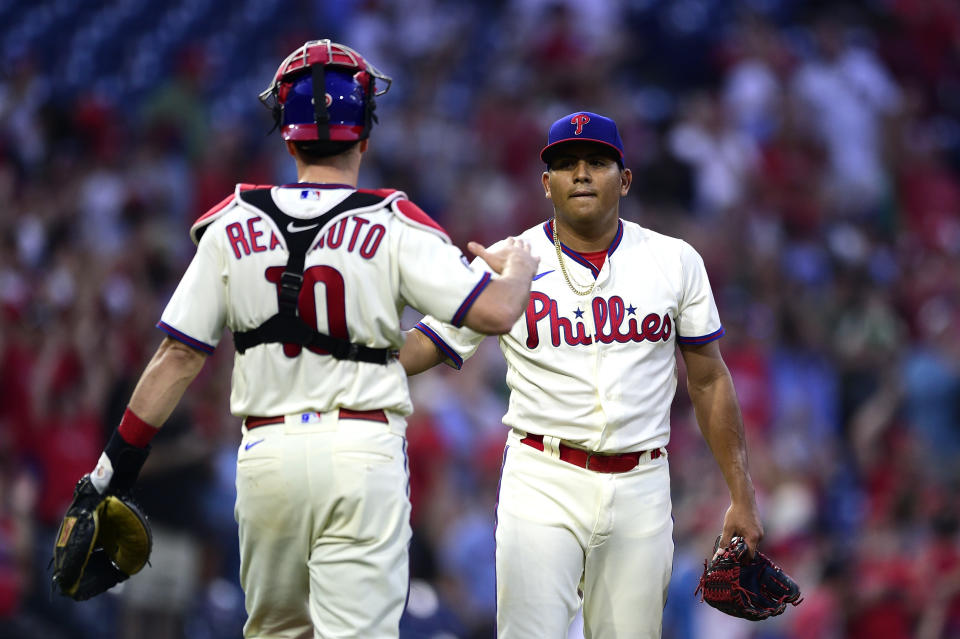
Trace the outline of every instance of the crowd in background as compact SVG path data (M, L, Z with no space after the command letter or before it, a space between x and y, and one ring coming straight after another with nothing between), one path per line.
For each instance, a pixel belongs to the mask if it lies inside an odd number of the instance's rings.
M537 155L552 120L584 108L617 120L635 178L621 217L689 241L704 257L727 334L720 344L739 394L766 536L761 547L799 581L806 600L780 617L756 625L723 616L694 598L694 590L730 498L703 440L681 382L673 408L671 445L676 554L664 625L666 639L943 639L960 636L960 9L953 0L874 0L852 3L787 0L570 0L247 2L210 21L210 2L152 5L153 19L139 19L127 0L84 9L82 3L0 1L0 560L0 637L67 639L238 638L244 618L232 500L240 421L229 413L230 340L223 341L155 442L134 494L156 528L154 566L107 594L82 604L50 595L48 563L56 529L78 478L93 467L161 333L153 327L194 250L187 234L191 221L232 192L234 184L295 182L294 166L256 97L283 56L307 39L329 37L358 49L395 81L381 100L360 186L400 188L447 229L456 244L496 241L550 217ZM402 626L403 638L492 638L495 606L494 509L505 430L505 364L492 338L458 373L441 366L410 381L416 410L408 430L413 528L410 599Z

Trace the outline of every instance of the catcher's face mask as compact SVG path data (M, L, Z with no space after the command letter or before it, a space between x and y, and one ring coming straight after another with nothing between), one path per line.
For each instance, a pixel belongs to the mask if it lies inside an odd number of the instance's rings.
M391 78L382 73L351 48L326 39L307 42L292 53L281 63L270 85L258 96L262 103L272 110L284 140L305 141L314 140L355 141L367 138L376 119L374 97L386 94L392 83Z

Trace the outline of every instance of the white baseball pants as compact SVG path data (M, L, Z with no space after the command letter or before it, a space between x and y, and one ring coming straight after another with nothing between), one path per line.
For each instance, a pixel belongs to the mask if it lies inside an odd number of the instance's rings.
M287 416L286 423L245 429L238 458L236 516L238 522L241 554L241 584L244 589L248 619L244 628L245 638L284 639L396 638L408 587L408 545L411 537L410 514L403 419L391 414L389 424L353 419L342 419L335 412L322 414L313 423L305 424L295 416Z
M602 474L575 466L556 458L555 438L545 437L545 452L520 443L521 435L512 430L507 441L497 509L497 622L499 639L564 639L582 600L586 639L652 639L661 637L662 615L672 568L673 546L669 471L666 454L653 461L645 454L636 468L626 473Z

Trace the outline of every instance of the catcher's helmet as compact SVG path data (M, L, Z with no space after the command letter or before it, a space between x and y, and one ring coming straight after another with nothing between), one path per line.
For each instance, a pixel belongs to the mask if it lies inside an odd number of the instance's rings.
M281 63L269 87L259 95L261 102L272 110L284 140L301 141L337 141L348 142L366 139L376 119L374 97L385 94L393 81L349 47L325 39L307 42L292 53ZM378 81L385 85L381 88L376 85Z

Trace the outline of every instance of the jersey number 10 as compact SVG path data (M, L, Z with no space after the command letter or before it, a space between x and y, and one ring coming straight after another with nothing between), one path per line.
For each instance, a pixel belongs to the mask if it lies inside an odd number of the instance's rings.
M333 337L349 341L345 312L344 278L336 268L324 265L316 265L306 269L303 274L303 281L298 300L298 310L300 318L309 326L323 332L317 321L316 287L317 283L323 283L325 291L325 304L327 315L327 334ZM269 267L265 273L267 280L276 285L279 295L280 279L285 267ZM284 354L289 357L295 357L300 354L302 346L292 343L283 343ZM329 352L319 348L307 346L308 350L319 355L327 355Z

